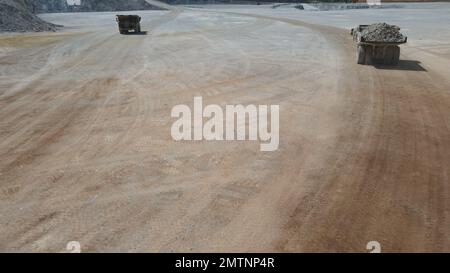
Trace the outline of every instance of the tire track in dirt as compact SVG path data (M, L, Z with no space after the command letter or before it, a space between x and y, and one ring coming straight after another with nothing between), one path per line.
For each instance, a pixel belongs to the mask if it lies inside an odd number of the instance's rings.
M304 181L315 184L306 196L300 184L297 191L292 188L294 181L298 181L304 175L284 179L291 180L291 186L284 185L292 192L278 195L282 201L278 205L278 209L290 220L284 223L279 236L278 250L293 251L365 251L365 244L371 240L380 240L385 251L449 251L448 232L444 227L448 225L448 173L441 166L450 160L450 147L447 140L449 135L448 124L442 109L449 109L450 101L446 92L450 86L436 87L435 82L444 82L435 74L417 71L385 71L370 67L359 67L354 65L353 46L344 31L330 27L312 25L295 20L262 16L309 28L322 33L338 51L338 56L342 56L339 71L342 77L337 87L348 102L343 115L349 118L340 122L349 125L339 132L333 150L323 164L322 173L316 177L304 177ZM422 124L426 129L418 136L415 116L427 119ZM277 183L277 188L265 189L272 193L284 187ZM354 115L363 115L356 124ZM287 160L295 154L284 155ZM252 241L248 245L258 245L258 242ZM405 141L413 146L405 147ZM413 141L409 141L411 135L415 136ZM408 157L413 149L413 158ZM278 221L287 221L279 216ZM421 171L417 170L418 165L422 167ZM259 239L262 234L253 236ZM430 196L428 192L438 193ZM412 112L404 109L413 108ZM406 98L409 104L402 101ZM273 222L265 224L271 226Z
M19 125L25 130L10 136L6 146L28 144L15 154L2 155L2 183L1 211L6 229L0 241L10 249L59 250L61 238L77 236L90 251L110 250L159 251L364 251L368 240L380 240L383 251L448 251L449 172L444 164L450 162L449 131L449 84L434 70L436 66L425 62L428 72L387 70L355 65L353 41L344 30L305 23L296 20L266 16L235 14L256 19L238 28L193 30L189 35L133 36L91 35L75 40L75 45L87 41L79 48L69 43L53 52L55 64L40 81L32 81L32 89L19 101L13 101L0 115L14 114L11 120L20 120L20 108L29 104L32 110L39 110L56 94L60 81L48 82L59 76L94 74L89 82L71 81L63 85L65 93L58 97L59 104L34 119L30 116ZM278 153L259 153L255 145L238 143L174 143L162 132L170 126L170 106L182 103L191 104L193 95L202 94L210 102L268 104L281 104L281 144ZM292 46L296 41L293 35L296 28L307 33L316 47L308 50L317 54L306 69L291 60L304 56ZM180 17L178 11L168 13L165 19L152 21L158 27ZM285 31L274 41L270 39L273 26ZM100 139L105 133L115 136L109 144ZM278 48L286 48L286 53L261 54ZM45 125L38 134L28 135L38 124ZM13 229L7 222L21 222L22 229ZM76 155L86 160L78 164L70 164ZM134 147L147 144L148 135L149 147L133 152ZM197 50L195 61L185 57ZM113 82L107 77L119 74ZM20 169L20 162L28 164ZM15 162L12 167L4 162Z

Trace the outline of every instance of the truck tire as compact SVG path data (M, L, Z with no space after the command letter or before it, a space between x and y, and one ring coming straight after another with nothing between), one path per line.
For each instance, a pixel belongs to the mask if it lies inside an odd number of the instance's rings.
M373 63L373 47L369 45L365 47L365 64L370 65L374 64Z
M399 46L396 46L392 47L393 51L393 55L391 64L394 65L398 65L400 57L400 48Z
M394 54L394 50L395 50L393 46L387 46L385 49L384 55L383 58L383 64L386 65L392 65L393 63Z
M365 47L362 45L358 45L357 48L357 63L360 64L365 64L366 54Z

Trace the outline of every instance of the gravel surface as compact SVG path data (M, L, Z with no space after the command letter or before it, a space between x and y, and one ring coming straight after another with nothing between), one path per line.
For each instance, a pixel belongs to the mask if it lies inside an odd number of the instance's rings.
M379 240L383 252L450 252L449 132L450 86L449 4L427 4L415 9L365 10L314 12L259 6L216 6L213 11L175 8L170 11L139 11L146 35L119 35L113 12L40 15L47 21L68 26L59 33L0 35L0 44L10 48L0 55L0 251L63 252L70 240L80 241L82 252L118 251L137 252L271 252L366 252L367 241ZM174 142L170 136L172 106L180 104L192 105L193 96L203 96L206 104L280 105L280 150L262 154L257 143L245 141L218 142L214 141ZM402 47L402 62L395 70L355 64L355 44L344 28L364 23L384 21L399 25L412 40Z

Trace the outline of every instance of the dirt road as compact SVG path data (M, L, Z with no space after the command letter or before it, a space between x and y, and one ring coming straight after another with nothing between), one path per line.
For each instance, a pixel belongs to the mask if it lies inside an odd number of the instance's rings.
M311 251L366 252L366 243L375 239L381 243L383 251L450 251L450 191L449 186L450 140L450 82L444 75L450 68L449 57L411 47L404 47L400 67L393 69L356 65L354 45L347 31L269 14L245 14L176 9L171 11L140 12L147 35L118 35L112 13L73 15L47 15L55 23L63 22L68 28L61 33L0 36L0 251L64 251L68 241L79 241L83 251L197 251ZM172 107L179 104L191 105L196 94L202 96L205 104L280 104L280 149L274 152L260 152L258 142L174 142L170 135Z

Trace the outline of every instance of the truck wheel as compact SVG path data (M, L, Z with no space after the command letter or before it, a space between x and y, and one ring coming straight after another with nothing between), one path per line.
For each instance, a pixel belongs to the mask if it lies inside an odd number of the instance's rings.
M365 56L366 54L365 47L361 45L358 45L357 50L357 63L360 64L365 64L365 60L366 56Z
M398 65L400 57L400 48L399 46L395 46L392 48L393 50L392 65Z
M385 50L385 53L383 57L383 64L385 65L389 65L393 64L394 53L394 49L395 50L393 46L387 46Z
M370 65L374 64L373 63L373 47L369 45L365 47L365 64Z

